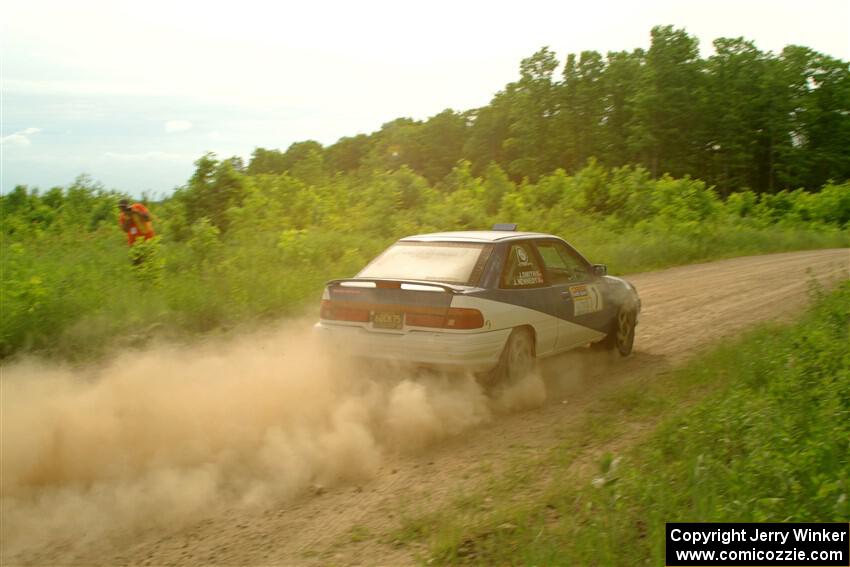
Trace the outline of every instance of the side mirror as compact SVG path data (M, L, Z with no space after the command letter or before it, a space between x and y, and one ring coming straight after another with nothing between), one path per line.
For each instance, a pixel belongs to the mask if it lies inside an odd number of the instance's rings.
M592 269L593 267L593 273L597 276L603 276L607 275L608 271L607 269L607 265L603 264L593 264Z

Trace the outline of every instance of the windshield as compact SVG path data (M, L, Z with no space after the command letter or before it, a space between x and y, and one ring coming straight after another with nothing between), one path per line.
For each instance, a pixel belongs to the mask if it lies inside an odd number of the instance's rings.
M488 254L481 254L489 245L476 243L428 242L398 242L389 248L361 271L356 277L435 281L444 283L472 284L477 280Z

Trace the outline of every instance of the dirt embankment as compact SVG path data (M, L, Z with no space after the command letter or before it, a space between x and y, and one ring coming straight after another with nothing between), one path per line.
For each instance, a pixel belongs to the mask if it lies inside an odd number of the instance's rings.
M2 564L303 564L313 562L409 563L415 550L397 548L365 537L397 526L403 511L432 509L465 483L474 483L481 470L491 474L517 447L531 451L555 442L559 431L582 414L582 407L599 389L627 381L630 376L669 366L721 337L732 335L756 322L794 314L806 303L811 279L826 282L848 277L849 250L827 250L735 259L631 276L644 304L634 357L623 361L592 353L571 353L546 362L540 375L493 402L470 380L436 376L384 379L354 371L325 358L310 340L307 322L288 322L281 329L239 341L188 349L155 348L125 355L98 368L83 371L22 362L2 369Z

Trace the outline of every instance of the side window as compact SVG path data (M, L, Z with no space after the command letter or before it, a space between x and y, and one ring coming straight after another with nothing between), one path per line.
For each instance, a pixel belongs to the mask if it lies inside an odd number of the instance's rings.
M506 288L521 288L538 286L545 283L543 272L539 263L533 252L529 243L515 243L510 246L501 280L501 287Z
M553 284L564 283L568 283L588 280L588 275L587 266L580 258L576 256L565 246L558 242L550 241L536 242L538 251L543 259L546 271Z

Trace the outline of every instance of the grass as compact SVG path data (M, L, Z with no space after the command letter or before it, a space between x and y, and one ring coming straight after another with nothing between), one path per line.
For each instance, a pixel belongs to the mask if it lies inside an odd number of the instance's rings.
M592 230L586 235L580 234L573 238L573 244L593 261L608 263L611 273L620 275L727 258L811 249L850 247L850 236L839 230L814 230L798 227L786 227L780 226L760 227L741 225L715 226L708 225L683 228L671 231L661 231L632 229L616 238L611 238L610 234ZM564 231L563 235L570 235L570 231Z
M409 514L395 537L403 541L427 541L430 553L421 559L431 564L610 565L664 564L664 522L783 521L846 521L850 516L850 310L850 283L827 295L815 290L818 302L796 325L768 325L699 356L683 367L650 380L644 376L622 390L597 400L570 439L535 458L518 457L505 474L488 478L478 492L465 494L439 510L418 516ZM475 506L488 497L492 505Z
M747 191L722 199L700 179L652 178L644 169L629 167L608 171L592 162L571 177L560 170L533 183L514 184L496 170L486 178L477 178L461 163L444 182L434 185L410 171L359 173L309 181L290 175L242 175L224 166L205 182L195 177L177 196L150 205L160 241L133 249L148 258L140 265L131 264L124 235L115 222L117 196L83 177L65 190L43 194L23 187L0 199L0 359L20 353L83 361L107 357L112 349L142 345L151 338L189 342L210 333L233 332L304 312L315 314L324 281L352 275L399 237L422 232L482 229L496 222L517 222L521 229L562 235L593 262L608 264L611 274L631 273L735 256L850 246L850 184L828 185L818 192L791 191L759 196ZM225 199L206 199L220 191Z
M352 275L387 244L383 239L362 236L349 251L334 247L334 243L350 241L346 235L325 234L306 237L289 251L254 234L253 240L202 246L193 240L183 243L165 241L151 248L155 259L136 268L131 265L117 227L107 226L71 241L57 241L47 237L24 244L3 244L2 321L0 325L0 357L26 351L66 360L89 360L106 356L111 349L141 346L153 338L184 342L201 335L260 325L277 318L315 311L325 280ZM792 229L779 227L747 228L740 226L683 233L645 233L635 229L614 236L607 228L590 226L576 232L576 246L594 261L607 262L612 273L627 273L743 254L850 245L850 237L841 231ZM558 233L570 235L566 227Z
M368 540L372 535L368 527L361 525L353 525L349 531L349 538L351 542L356 543Z
M358 258L333 265L311 264L292 269L292 265L281 260L275 247L233 245L221 247L214 262L206 262L185 243L163 242L151 246L156 261L147 261L139 267L132 266L118 230L108 226L99 232L81 235L75 242L50 241L5 245L3 249L2 320L0 324L0 357L26 351L66 360L90 360L105 356L111 349L142 346L152 338L185 341L200 335L259 325L281 317L300 315L305 305L317 305L323 283L333 277L348 275L367 260Z

